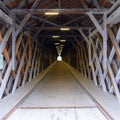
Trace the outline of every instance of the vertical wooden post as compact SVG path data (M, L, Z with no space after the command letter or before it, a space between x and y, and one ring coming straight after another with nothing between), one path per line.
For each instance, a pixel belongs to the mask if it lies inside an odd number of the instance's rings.
M107 25L106 27L107 20L106 22L107 18L107 12L105 12L103 16L103 19L104 23L103 21L104 30L103 43L103 62L104 68L103 66L104 70L104 73L107 72L107 64L106 66L107 60Z
M12 28L12 69L14 72L15 68L15 41L16 37L15 30L15 14L12 14L13 23Z

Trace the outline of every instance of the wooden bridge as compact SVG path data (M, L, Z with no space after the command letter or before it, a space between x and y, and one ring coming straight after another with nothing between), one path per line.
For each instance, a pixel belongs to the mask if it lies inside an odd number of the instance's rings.
M112 120L120 120L120 44L120 0L20 0L1 0L0 3L0 119L17 120L31 120L35 119L48 120L98 120L96 119L105 120L107 119Z

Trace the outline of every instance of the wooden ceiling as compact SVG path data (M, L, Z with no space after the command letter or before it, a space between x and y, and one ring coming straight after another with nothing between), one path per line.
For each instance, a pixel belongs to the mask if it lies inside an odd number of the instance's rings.
M46 44L46 45L50 44L52 45L54 44L53 41L54 39L50 36L55 35L60 35L61 37L61 39L67 39L68 42L74 39L74 38L79 39L82 37L79 32L78 29L82 29L86 35L88 34L89 30L94 28L94 25L90 19L85 13L90 11L94 12L95 16L98 21L102 20L103 15L104 11L111 7L116 0L1 0L8 9L4 9L6 13L6 11L10 11L11 12L7 14L14 13L16 18L15 21L19 24L25 17L29 13L31 14L29 19L25 25L24 28L24 30L30 30L34 39L36 39L41 42ZM44 15L44 12L48 10L59 11L60 15L56 16L48 16ZM61 27L68 27L72 30L66 32L62 32L58 29ZM60 39L56 39L56 41L58 40ZM52 41L52 42L48 42L48 41Z

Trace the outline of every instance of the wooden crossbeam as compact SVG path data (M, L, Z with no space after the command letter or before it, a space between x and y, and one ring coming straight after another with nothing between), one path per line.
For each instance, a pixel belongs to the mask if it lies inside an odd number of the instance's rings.
M12 28L11 27L9 28L8 29L5 35L4 36L2 41L0 45L0 53L1 55L3 51L10 36L12 32Z
M10 76L12 66L12 62L11 60L6 71L6 75L5 73L3 80L2 79L2 83L0 87L0 100L2 97L7 84L9 76Z
M29 80L27 81L31 81L32 79L32 75L34 67L35 58L37 49L37 45L36 43L34 50L32 61L31 70L30 71Z
M73 9L13 9L12 12L18 14L27 14L27 13L40 15L44 15L46 11L47 13L47 11L54 12L59 12L60 15L65 15L68 14L66 15L77 14L86 14L86 12L91 12L95 14L103 14L106 9L101 9L101 11L100 11L97 9L86 9L88 10L80 8L76 9L77 8Z
M107 24L117 24L120 20L120 7L118 7L109 17L107 20Z
M31 18L44 22L54 26L58 26L58 25L45 19L32 15Z
M114 48L120 62L120 49L115 37L109 25L107 27L107 31L111 41L114 47Z
M23 88L26 82L28 70L29 66L29 62L28 61L25 69L23 80L22 82L22 86Z
M86 42L88 45L89 43L89 41L87 37L82 30L83 29L79 29L79 31L82 36Z
M97 54L93 41L91 41L93 50L94 52L95 57L97 65L97 68L99 72L101 82L102 86L104 92L106 92L106 87L104 79L102 72L102 70L100 64L99 59L97 55Z
M101 26L98 22L96 18L94 16L92 12L88 12L87 14L90 18L100 33L104 38L104 34L105 35L104 31Z
M113 45L111 52L110 51L109 62L111 63L113 58L115 54L115 49ZM116 38L116 42L119 43L120 39L120 28L119 28Z
M93 0L93 1L95 5L98 9L99 10L101 10L101 7L97 0Z
M12 25L12 23L13 23L11 18L0 9L0 17L2 21L8 23L6 24Z
M19 63L19 68L18 68L15 80L12 90L12 93L14 93L17 87L19 79L20 74L22 67L23 63L26 53L27 48L28 46L28 42L27 42L24 49L23 54L21 58L20 65Z
M16 59L15 54L15 42L18 35L29 19L31 15L29 14L26 15L20 24L17 30L14 29L16 29L15 26L15 15L16 14L12 13L13 17L13 23L14 23L12 27L13 32L12 33L12 69L14 72L15 68L15 57ZM40 0L36 0L33 4L31 8L32 9L36 8Z
M107 63L108 73L110 77L111 82L114 88L116 96L117 96L119 103L120 101L120 95L119 90L117 86L117 84L115 80L114 73L113 75L112 69L108 61Z
M3 95L6 88L7 83L9 79L10 73L12 73L13 78L15 78L15 74L12 70L11 72L12 69L12 60L10 60L6 71L3 79L2 82L0 89L0 99L1 99ZM15 51L16 55L18 53L18 49L20 46L20 45L22 38L22 33L20 37L21 38L19 38L17 43L16 46L16 53ZM5 47L5 49L6 49L6 48ZM4 68L4 70L5 70L5 69Z
M28 29L33 30L37 29L42 30L60 30L61 27L65 27L70 29L71 30L80 30L78 29L88 30L90 28L83 26L78 27L76 26L60 26L56 27L31 27Z

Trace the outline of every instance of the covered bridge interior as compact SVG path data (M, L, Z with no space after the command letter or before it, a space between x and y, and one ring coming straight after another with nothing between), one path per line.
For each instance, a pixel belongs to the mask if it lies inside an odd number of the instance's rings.
M47 74L46 70L50 71L51 66L59 66L62 71L62 66L70 66L68 68L71 72L68 74L77 74L77 79L83 79L82 82L85 79L97 89L102 91L100 96L105 95L108 100L110 95L110 102L109 100L104 103L104 98L100 97L104 104L101 108L103 108L107 111L109 119L120 119L120 114L116 111L119 111L120 107L120 42L120 0L0 0L0 109L1 119L6 119L19 103L19 99L9 110L2 106L9 103L5 102L8 100L10 96L14 97L19 90L22 89L27 88L28 83L32 83L37 77L41 78L42 74ZM61 55L63 61L59 62L56 62L57 58L60 58ZM57 70L53 70L54 72L53 74L57 76ZM95 99L99 105L100 102ZM108 111L106 110L105 103L107 107ZM109 112L109 109L114 110ZM78 70L76 73L74 69ZM63 71L66 69L63 67ZM28 96L29 91L26 95ZM96 91L94 89L93 93ZM112 105L112 107L108 105Z

